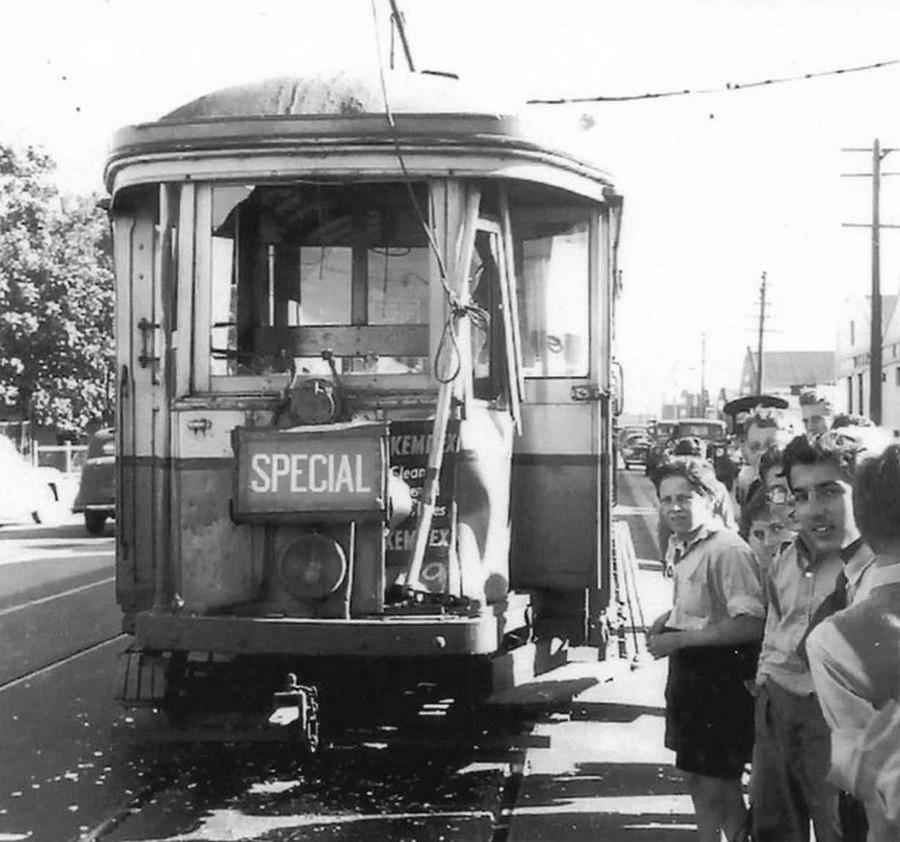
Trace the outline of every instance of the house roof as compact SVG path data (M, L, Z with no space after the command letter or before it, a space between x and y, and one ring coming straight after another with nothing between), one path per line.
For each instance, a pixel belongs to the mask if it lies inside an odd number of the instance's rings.
M763 353L763 369L762 392L810 385L835 383L835 356L833 351L772 351ZM758 354L748 350L748 357L745 363L745 379L749 374L755 386L755 376L758 364Z

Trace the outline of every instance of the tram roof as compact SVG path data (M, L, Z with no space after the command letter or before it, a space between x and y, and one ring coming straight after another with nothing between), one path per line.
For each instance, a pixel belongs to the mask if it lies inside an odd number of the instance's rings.
M393 149L400 143L405 155L419 150L443 158L487 154L540 162L598 183L605 194L612 189L612 179L605 171L547 139L546 133L515 115L515 109L455 79L436 75L399 73L387 79L387 94L392 121L388 117L381 83L342 74L320 78L282 77L218 90L193 100L154 121L123 128L115 134L104 174L110 193L122 185L116 178L125 167L156 161L205 162L218 155L269 155L307 151L320 158L334 151Z

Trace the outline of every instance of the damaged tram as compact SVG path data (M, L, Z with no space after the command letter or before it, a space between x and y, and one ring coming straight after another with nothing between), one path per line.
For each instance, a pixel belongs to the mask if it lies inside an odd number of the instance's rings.
M317 719L351 700L390 710L412 685L431 683L471 702L560 661L559 641L604 646L610 598L612 443L611 350L620 201L607 174L530 136L515 119L458 104L454 80L409 76L387 112L381 90L352 79L282 79L211 93L154 122L124 128L115 136L106 170L115 248L118 406L117 597L134 642L122 658L120 696L125 705L153 707L182 728L241 720L317 742Z

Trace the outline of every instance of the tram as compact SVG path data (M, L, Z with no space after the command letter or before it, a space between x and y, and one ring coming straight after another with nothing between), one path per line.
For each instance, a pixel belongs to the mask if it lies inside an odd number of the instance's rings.
M351 77L278 79L210 93L157 120L123 129L115 135L105 173L113 231L117 292L118 470L116 592L133 645L122 657L119 696L127 706L153 706L179 727L238 718L316 742L317 720L351 698L391 709L409 684L445 685L478 699L559 662L564 643L602 647L609 632L612 456L612 344L621 199L605 171L546 144L513 117L472 106L454 79L411 74L385 89Z

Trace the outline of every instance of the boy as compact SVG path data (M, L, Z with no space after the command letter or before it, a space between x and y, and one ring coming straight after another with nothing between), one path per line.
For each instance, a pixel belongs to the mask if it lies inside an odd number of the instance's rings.
M746 540L753 551L762 571L768 570L774 559L783 547L792 541L794 534L767 498L767 491L760 487L745 506L746 526Z
M808 666L798 650L817 611L827 602L836 608L852 599L874 561L873 553L860 539L853 512L851 485L859 446L830 432L811 442L805 435L796 437L784 451L783 466L793 497L797 537L778 556L765 574L769 601L764 640L757 673L756 732L752 780L753 838L757 842L788 842L809 839L809 821L813 821L817 842L836 842L850 837L844 835L838 813L838 790L826 780L830 758L830 735L817 700Z

